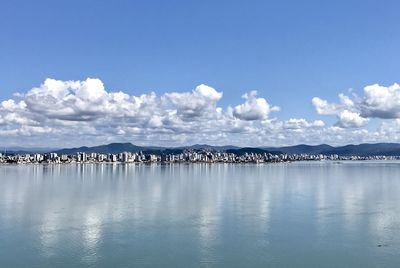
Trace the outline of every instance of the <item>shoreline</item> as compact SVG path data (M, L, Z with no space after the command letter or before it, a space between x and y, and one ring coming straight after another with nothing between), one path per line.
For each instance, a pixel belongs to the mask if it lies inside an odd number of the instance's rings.
M378 163L389 162L400 163L400 159L354 159L332 160L309 160L287 161L263 162L206 162L202 161L192 162L188 161L178 162L67 162L63 163L49 162L43 162L39 163L35 162L26 162L14 163L0 162L0 166L58 166L81 165L109 165L132 166L158 166L181 165L223 165L227 164L232 165L261 165L282 164L305 163L321 163L340 164L354 162L374 162Z

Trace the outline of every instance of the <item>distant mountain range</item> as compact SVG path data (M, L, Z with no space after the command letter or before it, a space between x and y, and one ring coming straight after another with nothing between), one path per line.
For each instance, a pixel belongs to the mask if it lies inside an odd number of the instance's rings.
M239 149L239 147L231 146L214 146L203 144L198 144L190 146L178 147L168 147L146 146L137 146L131 143L111 143L111 144L92 147L83 147L57 150L56 153L63 154L74 154L78 152L92 153L96 153L115 154L123 152L139 152L161 154L177 154L181 153L186 150L200 150L221 151L225 151L231 149Z
M312 146L303 144L299 145L283 147L268 147L263 149L270 150L276 150L284 153L291 154L322 154L327 155L336 154L342 156L347 156L351 155L358 156L373 156L377 155L394 156L400 156L400 143L377 143L375 144L370 144L348 145L335 147L325 144Z
M161 154L177 154L187 150L204 150L225 152L238 154L240 155L246 153L269 153L278 154L282 153L291 154L323 154L327 155L336 154L342 156L354 155L361 156L385 155L388 156L400 156L400 143L388 143L366 144L340 146L336 147L325 144L317 145L306 145L302 144L293 146L277 147L240 147L228 145L226 146L213 146L205 144L198 144L190 146L176 147L139 146L129 143L110 143L112 144L89 147L70 148L60 149L38 148L23 148L19 147L15 148L7 148L8 153L13 154L55 152L59 154L76 154L77 152L115 154L127 151L128 152L139 152Z
M29 148L21 147L15 146L17 147L0 147L0 153L15 154L20 154L39 153L45 153L55 151L60 149L55 148L43 147L33 147Z

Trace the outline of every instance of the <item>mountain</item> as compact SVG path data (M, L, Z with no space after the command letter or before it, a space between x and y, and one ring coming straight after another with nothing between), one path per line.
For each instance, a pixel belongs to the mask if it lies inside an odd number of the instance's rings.
M245 148L229 149L225 151L228 153L233 153L237 155L242 155L246 153L254 153L261 154L265 153L278 154L282 154L282 152L281 151L273 150L269 150L261 148L247 147L243 147Z
M85 147L87 146L77 148L63 149L56 151L56 153L61 154L75 154L79 152L90 153L98 153L111 154L115 154L123 152L135 152L144 151L150 149L158 149L162 147L143 147L134 145L131 143L111 143L111 144L92 147Z
M343 156L347 156L351 155L356 156L372 156L377 155L396 156L400 156L400 144L396 143L384 143L368 144L364 144L354 145L348 145L335 147L325 144L312 146L303 144L299 145L282 147L268 147L264 149L271 150L275 150L283 152L289 154L321 154L328 155L335 154Z
M70 154L68 155L79 153L77 152L94 153L115 154L125 152L139 152L141 151L146 154L177 154L181 153L185 150L204 150L221 151L225 151L229 149L239 149L239 147L229 145L225 146L214 146L203 144L198 144L190 146L178 147L174 147L170 148L164 147L138 146L131 143L111 143L111 144L92 147L88 147L70 148L58 150L57 149L56 153L61 154Z
M57 150L42 148L13 148L13 151L7 150L7 154L21 154L32 153L55 152L59 154L67 154L71 155L79 152L92 153L96 153L115 154L123 152L139 152L141 151L146 154L179 154L186 150L190 150L201 151L199 150L216 151L234 153L240 155L246 153L269 153L278 154L282 153L291 154L311 154L315 155L320 154L328 155L335 154L343 156L353 155L356 156L372 156L377 155L396 156L400 156L400 143L384 143L370 144L348 145L335 147L326 144L316 145L310 145L302 144L293 146L275 147L239 147L230 145L222 146L215 146L204 144L196 144L191 146L173 147L142 146L138 146L131 143L110 143L112 144L90 147L68 148Z
M22 147L17 146L13 147L0 147L1 153L5 152L10 153L17 153L21 154L30 153L41 153L58 150L59 149L54 148L40 147Z
M202 150L207 150L220 151L224 151L232 149L240 149L240 147L230 145L220 146L215 146L204 144L195 144L195 145L183 147L178 147L184 149Z
M300 145L281 147L269 147L263 148L267 150L278 151L282 152L286 154L321 154L322 152L329 151L334 149L336 148L326 144L316 145L310 145L300 144Z
M349 145L333 148L332 150L328 150L324 151L324 154L328 154L349 155L357 155L362 156L375 155L398 156L400 156L400 144L396 143L380 143L376 144L367 144L353 145Z

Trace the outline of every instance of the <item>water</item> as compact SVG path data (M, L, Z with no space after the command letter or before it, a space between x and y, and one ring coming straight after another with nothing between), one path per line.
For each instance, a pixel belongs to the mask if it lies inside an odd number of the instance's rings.
M243 165L222 164L145 165L6 165L0 166L0 267L364 267L400 267L400 162L319 162L287 164Z

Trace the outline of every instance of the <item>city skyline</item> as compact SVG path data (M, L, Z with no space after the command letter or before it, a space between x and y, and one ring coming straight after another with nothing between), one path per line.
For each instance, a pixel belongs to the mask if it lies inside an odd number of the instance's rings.
M397 45L400 38L396 11L400 6L397 1L341 1L322 3L318 1L279 1L253 1L245 6L239 1L204 1L200 3L184 1L120 1L112 3L107 1L70 1L56 4L51 1L42 0L33 2L23 1L3 3L0 12L0 26L2 30L0 69L0 146L51 147L55 148L98 145L113 142L131 142L138 145L181 146L202 143L213 145L262 146L279 146L301 144L324 144L337 145L384 142L400 142L400 90L397 63L400 57Z

